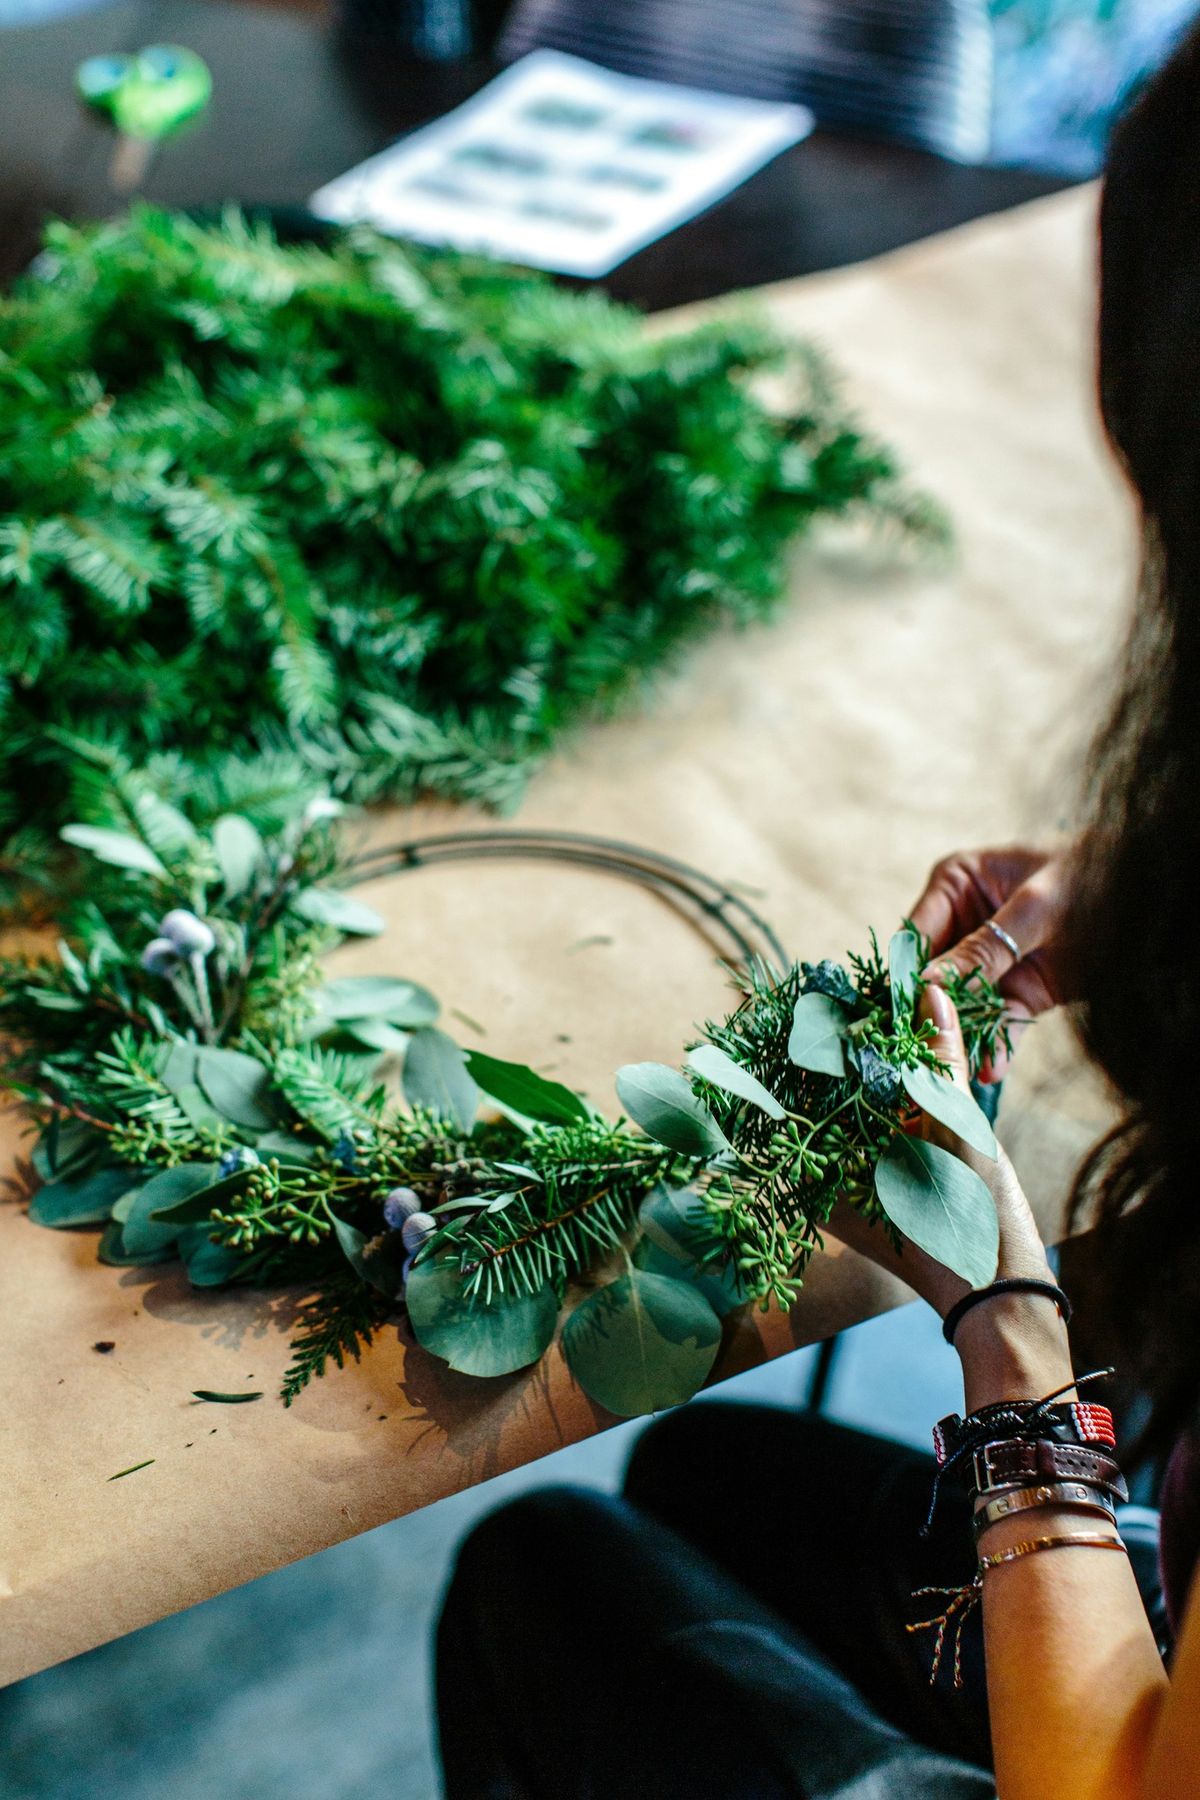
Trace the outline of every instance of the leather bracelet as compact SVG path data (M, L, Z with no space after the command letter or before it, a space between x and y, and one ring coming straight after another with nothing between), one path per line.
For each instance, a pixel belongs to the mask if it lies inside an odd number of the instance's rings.
M1063 1464L1045 1467L1036 1459L1027 1467L1018 1462L1011 1469L989 1469L986 1456L987 1451L1046 1441L1058 1447L1098 1449L1115 1453L1116 1441L1111 1412L1106 1407L1062 1396L1113 1374L1111 1369L1077 1375L1040 1399L1010 1399L985 1406L963 1417L952 1413L939 1421L933 1432L936 1467L929 1509L920 1535L928 1537L947 1477L965 1478L967 1489L996 1489L1065 1478L1109 1485L1124 1498L1124 1489L1113 1457L1107 1457L1108 1466Z
M1005 1519L1027 1511L1057 1507L1095 1513L1115 1525L1116 1518L1114 1505L1101 1490L1083 1483L1053 1483L1040 1486L1012 1490L988 1500L976 1512L971 1524L976 1543L986 1530Z
M1054 1283L1032 1278L1000 1278L986 1287L969 1292L950 1309L943 1322L943 1335L947 1343L953 1345L955 1332L966 1313L983 1302L1012 1293L1040 1295L1055 1301L1065 1324L1069 1324L1072 1314L1071 1304L1065 1292Z
M1128 1491L1116 1457L1092 1445L1063 1443L1048 1439L1011 1438L982 1444L963 1467L969 1492L984 1498L1004 1489L1064 1480L1081 1482L1107 1490L1122 1502L1128 1499Z

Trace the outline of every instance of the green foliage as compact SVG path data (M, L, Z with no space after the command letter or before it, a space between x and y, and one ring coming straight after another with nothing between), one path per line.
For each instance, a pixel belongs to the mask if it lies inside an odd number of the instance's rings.
M995 1278L999 1244L998 1220L995 1205L985 1184L959 1158L936 1145L899 1133L875 1169L876 1194L888 1219L910 1239L936 1259L962 1275L972 1287L985 1286Z
M559 1312L559 1294L549 1283L531 1292L495 1294L489 1302L472 1302L465 1290L460 1268L451 1260L430 1257L413 1270L404 1293L409 1316L417 1340L459 1372L480 1377L495 1377L510 1374L538 1360L553 1340Z
M479 1089L468 1068L462 1051L449 1035L434 1026L415 1033L405 1053L403 1077L405 1094L409 1103L449 1122L466 1135L471 1132L479 1105Z
M340 1370L349 1357L356 1361L390 1312L389 1302L375 1289L359 1280L350 1269L329 1276L320 1292L313 1295L302 1309L300 1327L292 1345L293 1359L285 1375L281 1391L284 1404L290 1406L312 1379L322 1376L331 1362Z
M948 1081L915 1010L925 949L906 927L881 955L751 974L742 1004L688 1053L687 1073L647 1063L621 1070L617 1089L634 1125L607 1120L569 1089L524 1066L462 1049L435 1024L437 1000L413 982L375 975L323 981L321 955L338 933L315 928L296 900L344 876L344 859L324 805L269 832L224 807L201 829L134 779L115 782L105 831L70 835L93 859L87 894L68 907L68 929L53 957L0 964L0 1082L24 1100L39 1128L31 1217L57 1229L101 1224L100 1259L121 1268L181 1258L193 1286L300 1284L310 1296L282 1393L289 1403L331 1361L340 1366L403 1304L420 1343L464 1373L497 1377L528 1365L548 1347L572 1285L618 1261L618 1273L567 1315L562 1348L578 1380L598 1403L621 1414L677 1403L692 1394L714 1363L724 1315L751 1298L789 1302L839 1197L977 1281L988 1280L996 1259L996 1214L986 1187L963 1161L905 1134L918 1105L989 1155L995 1139L971 1098ZM954 984L972 1057L981 1061L1003 1032L1003 1002L982 981ZM396 1099L393 1056L400 1059L405 1106Z
M14 869L32 837L72 816L92 822L84 756L143 767L156 794L259 820L257 804L330 781L360 802L430 790L499 805L516 797L528 768L575 718L609 704L690 635L722 618L743 622L764 616L781 595L788 541L825 517L859 517L926 540L943 534L933 508L903 491L890 455L848 422L811 350L781 348L753 324L707 324L671 338L646 335L637 316L595 294L569 295L542 277L412 249L361 231L288 248L232 211L218 226L143 207L104 225L51 227L40 264L0 306L0 831L24 832L0 861ZM767 368L781 372L791 411L769 411L752 378ZM317 896L307 904L313 921L352 930L348 922ZM253 848L246 834L217 848L240 866Z
M573 1374L591 1398L620 1417L636 1416L685 1402L695 1394L712 1368L721 1340L720 1320L707 1300L692 1284L631 1266L626 1273L586 1298L568 1318L563 1331L563 1350Z
M973 1099L950 1083L932 1047L933 1026L914 1017L927 948L907 926L891 939L886 964L875 947L845 967L829 962L800 965L782 976L761 967L749 972L749 993L731 1017L706 1027L707 1044L689 1054L693 1102L701 1105L726 1148L682 1133L686 1111L676 1071L640 1064L637 1086L656 1095L648 1108L623 1070L617 1093L653 1137L693 1159L689 1175L699 1182L709 1241L698 1249L701 1263L733 1273L750 1296L789 1305L837 1201L846 1199L872 1220L913 1237L969 1280L989 1279L995 1265L995 1211L985 1183L963 1163L923 1144L908 1155L905 1131L920 1106L964 1137L982 1154L995 1155L995 1136ZM995 988L977 978L951 983L972 1065L977 1067L1004 1033L1004 1003ZM780 1118L764 1107L761 1088L774 1103ZM752 1080L731 1079L728 1062Z

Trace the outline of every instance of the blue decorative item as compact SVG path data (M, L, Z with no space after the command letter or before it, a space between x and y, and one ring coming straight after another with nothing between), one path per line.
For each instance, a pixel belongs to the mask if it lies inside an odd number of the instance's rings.
M991 0L995 42L995 105L991 159L997 163L1025 164L1083 177L1099 171L1112 124L1136 88L1159 65L1197 13L1196 0Z

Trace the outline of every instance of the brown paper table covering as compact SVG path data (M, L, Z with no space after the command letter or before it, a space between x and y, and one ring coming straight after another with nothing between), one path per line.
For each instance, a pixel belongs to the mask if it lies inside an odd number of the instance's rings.
M654 847L753 888L790 950L810 958L862 945L869 925L891 930L938 853L1066 823L1072 755L1095 712L1134 576L1132 513L1102 446L1092 395L1094 193L1079 190L856 269L766 290L760 300L786 329L822 338L844 369L853 401L953 513L959 552L950 567L897 572L844 556L798 557L795 601L773 625L696 646L645 704L578 737L533 783L520 822L598 831ZM95 1263L95 1234L42 1231L13 1203L0 1206L0 1681L21 1677L611 1424L573 1385L556 1351L532 1373L487 1384L456 1377L389 1328L360 1365L316 1383L289 1412L272 1397L287 1359L292 1296L192 1293L176 1268L113 1271ZM450 1016L450 1029L497 1054L530 1060L612 1104L612 1073L623 1060L676 1059L695 1021L723 1007L725 981L703 944L648 894L595 874L515 864L422 871L361 890L390 922L385 938L338 954L343 969L402 972L426 983L486 1033ZM1048 1229L1057 1229L1072 1168L1103 1117L1103 1103L1060 1025L1031 1033L1006 1095L1001 1127ZM905 1293L851 1254L820 1258L794 1314L741 1322L717 1367L721 1375L880 1311ZM426 808L370 821L377 842L471 823L461 812ZM191 1402L194 1388L266 1390L265 1400L238 1409ZM5 1173L19 1153L19 1122L2 1121ZM149 1458L150 1466L113 1484L111 1475Z

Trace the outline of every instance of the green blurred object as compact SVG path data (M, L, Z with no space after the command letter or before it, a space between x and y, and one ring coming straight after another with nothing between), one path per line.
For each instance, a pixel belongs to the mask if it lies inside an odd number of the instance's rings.
M84 104L107 115L121 134L150 142L164 137L204 110L212 93L211 73L201 57L185 47L153 44L135 55L105 54L85 59L76 72L76 87Z

